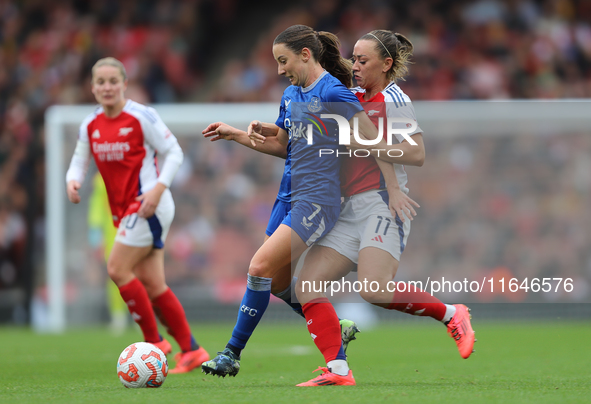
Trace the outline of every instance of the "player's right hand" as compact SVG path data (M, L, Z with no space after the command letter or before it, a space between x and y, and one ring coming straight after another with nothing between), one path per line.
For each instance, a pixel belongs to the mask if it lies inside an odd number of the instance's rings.
M212 138L209 140L214 141L220 140L222 139L230 141L234 140L234 134L235 128L222 122L216 122L207 126L202 132L203 136L207 138Z
M78 190L81 188L81 183L75 180L70 180L67 184L67 194L69 201L75 204L78 204L81 200Z

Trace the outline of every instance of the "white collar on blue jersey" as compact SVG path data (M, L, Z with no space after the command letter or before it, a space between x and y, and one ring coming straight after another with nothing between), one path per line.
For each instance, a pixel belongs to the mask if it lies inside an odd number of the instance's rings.
M328 72L325 69L321 74L310 86L306 87L302 87L302 92L305 93L311 91L317 84Z

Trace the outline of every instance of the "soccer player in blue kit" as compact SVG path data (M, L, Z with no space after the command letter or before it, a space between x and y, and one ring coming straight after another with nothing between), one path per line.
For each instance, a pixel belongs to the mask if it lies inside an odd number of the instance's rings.
M377 138L377 129L368 118L358 100L348 89L352 83L351 63L340 56L338 38L329 32L317 32L307 26L295 25L280 33L273 43L273 53L278 65L278 74L286 76L292 85L286 89L281 100L279 116L275 124L253 121L245 132L220 122L211 124L202 132L213 141L221 139L233 140L264 153L286 158L284 173L279 191L266 232L267 238L251 260L248 272L247 289L240 307L236 324L226 348L213 359L202 364L205 373L221 376L235 376L240 368L239 361L241 353L268 306L271 291L301 313L301 305L291 298L292 267L306 249L331 230L339 216L341 199L339 178L340 158L318 158L320 149L336 152L339 147L337 122L331 119L324 120L325 132L316 134L310 143L308 130L309 118L326 114L337 114L349 121L358 117L359 131L366 139ZM404 195L392 198L392 205L409 207L412 200ZM384 169L384 177L396 179L392 164L380 164ZM337 358L346 359L342 346ZM264 141L255 140L264 136Z

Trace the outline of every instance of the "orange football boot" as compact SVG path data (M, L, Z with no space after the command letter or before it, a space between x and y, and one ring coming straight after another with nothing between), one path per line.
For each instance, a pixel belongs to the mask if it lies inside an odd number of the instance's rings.
M202 365L202 363L208 361L210 357L207 351L201 346L199 349L182 353L178 352L175 356L175 360L177 361L175 368L170 370L169 373L176 374L185 373L189 372L198 367Z
M166 339L162 339L161 341L155 343L151 343L157 347L166 355L170 354L172 351L172 347L170 343Z
M306 382L295 385L299 387L310 386L329 386L333 385L348 386L357 385L350 369L347 376L343 376L331 373L327 367L320 367L312 373L322 370L322 374Z
M454 339L457 345L460 354L465 360L474 352L473 348L475 340L475 333L472 328L470 321L471 320L470 309L461 304L455 304L456 312L447 325L448 335Z

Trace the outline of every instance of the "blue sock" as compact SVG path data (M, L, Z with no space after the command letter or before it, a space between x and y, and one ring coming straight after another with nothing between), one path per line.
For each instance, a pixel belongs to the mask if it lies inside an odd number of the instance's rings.
M293 280L291 285L283 291L274 295L282 300L288 304L293 310L297 314L304 318L305 318L303 312L302 307L296 296L292 292L294 283ZM296 279L298 278L293 278Z
M200 348L200 346L196 341L193 335L191 335L191 349L192 351L196 350Z
M227 346L237 355L240 356L240 351L244 348L263 315L269 303L270 297L271 283L272 279L268 278L252 276L248 275L247 289L244 295L238 314L237 321L232 333L232 336Z
M345 355L344 350L342 345L342 343L336 358L335 359L347 360L346 353Z

